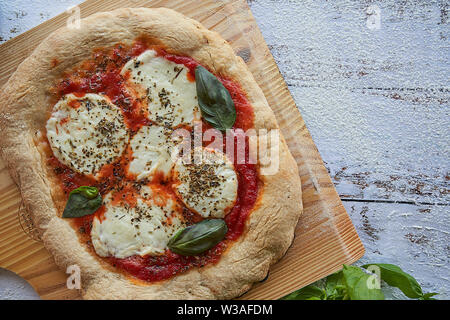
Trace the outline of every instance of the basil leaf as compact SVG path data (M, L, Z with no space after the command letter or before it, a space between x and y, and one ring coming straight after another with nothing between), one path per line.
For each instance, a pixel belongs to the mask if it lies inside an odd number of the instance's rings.
M326 300L326 293L320 288L314 285L309 285L296 291L280 299L283 300Z
M202 66L197 66L195 70L195 77L198 101L201 112L204 119L215 128L222 131L232 128L236 119L236 112L234 103L229 92L215 76Z
M333 274L329 275L326 279L325 289L327 296L327 300L343 300L346 295L347 292L343 277L343 273L341 269L340 271L336 272Z
M376 266L380 268L381 275L381 279L391 286L399 288L407 297L412 298L419 298L423 296L422 288L416 280L410 275L406 273L399 267L395 265L389 264L380 264L377 263L364 265L362 267L367 269L370 266Z
M334 273L330 275L326 278L326 283L325 288L328 294L334 291L338 285L344 285L342 270L339 271Z
M423 296L418 299L421 300L436 300L438 299L432 298L432 297L436 295L437 295L439 294L434 292L432 293L427 293L423 295Z
M179 231L169 240L168 245L170 250L180 255L191 256L199 254L213 247L223 239L228 230L227 226L224 220L218 219L211 219L209 220L204 220L194 225L185 228Z
M101 207L102 203L102 198L98 191L96 187L82 186L70 192L69 197L62 215L63 218L74 218L81 217L86 215L93 214L97 209Z
M89 199L93 199L97 197L98 193L99 193L97 188L96 187L88 186L82 186L72 191L71 193L79 193Z
M342 270L328 276L325 280L317 281L316 283L296 291L280 299L283 300L384 300L384 295L380 289L370 289L368 285L371 281L370 277L374 275L366 273L362 269L357 267L344 265ZM372 265L380 266L381 272L381 279L393 286L400 288L399 284L400 280L406 277L413 285L415 282L420 289L420 297L418 290L414 296L420 300L437 300L432 297L439 293L429 293L423 294L421 289L416 280L396 266L387 264L367 264L361 267L366 268Z
M347 289L347 293L351 300L384 300L384 295L380 289L373 288L373 289L368 288L368 280L372 275L366 273L361 269L357 267L353 266L344 265L342 270L343 274L343 278L345 285Z

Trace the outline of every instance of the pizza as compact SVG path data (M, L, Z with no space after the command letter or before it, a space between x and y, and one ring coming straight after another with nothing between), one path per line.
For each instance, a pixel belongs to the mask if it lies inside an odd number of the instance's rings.
M133 8L95 14L82 20L79 29L61 28L45 39L19 67L2 89L0 100L1 153L21 193L25 205L47 248L62 269L76 264L81 270L81 294L84 299L230 299L241 295L268 275L269 267L283 256L293 241L295 227L302 210L300 180L296 163L289 151L270 107L245 63L217 33L208 30L196 21L166 8L151 9ZM275 170L268 170L268 159L276 162Z

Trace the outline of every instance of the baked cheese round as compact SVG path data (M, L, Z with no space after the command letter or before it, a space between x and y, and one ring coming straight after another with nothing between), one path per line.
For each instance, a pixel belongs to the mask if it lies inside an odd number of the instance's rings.
M172 195L168 194L161 189L152 188L148 186L143 186L138 194L133 194L133 205L123 201L122 196L124 192L111 192L105 196L104 204L106 210L103 216L94 218L91 234L92 242L95 250L97 254L103 257L113 256L117 258L124 258L136 255L159 255L164 253L167 249L167 244L170 238L179 230L186 226L185 219L182 214L182 209ZM163 202L157 200L164 199Z
M122 112L118 107L111 103L106 96L95 94L87 94L79 98L71 93L62 97L55 105L46 125L47 135L51 148L60 161L80 173L95 175L103 165L113 162L124 150L129 138L127 129L124 123Z
M135 175L138 180L151 177L156 173L162 173L165 177L169 174L173 166L172 155L177 150L176 147L178 140L173 134L173 129L154 124L155 125L144 126L135 134L131 140L130 144L132 151L132 160L130 163L128 170L129 173Z
M147 107L149 119L160 125L173 127L177 127L184 124L191 125L195 119L200 119L195 82L189 80L189 70L185 65L176 63L157 55L156 50L146 50L142 54L126 63L122 70L122 74L128 78L127 85L144 96Z
M222 152L208 148L199 148L198 150L194 150L193 153L198 152L199 157L181 157L176 163L174 169L174 181L173 186L176 192L188 208L205 218L224 218L234 205L237 197L238 179L232 162Z

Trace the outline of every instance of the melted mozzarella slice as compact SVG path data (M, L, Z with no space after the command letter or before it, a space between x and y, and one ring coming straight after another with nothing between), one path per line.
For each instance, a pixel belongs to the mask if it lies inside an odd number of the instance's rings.
M170 195L164 192L162 189L154 190L147 186L143 186L139 195L132 195L136 197L136 204L132 206L123 203L112 201L113 197L111 193L106 196L104 203L106 210L101 221L97 218L94 218L91 234L92 243L97 254L104 257L109 256L113 256L117 258L125 258L134 255L159 255L164 253L167 248L167 244L170 238L179 230L186 227L182 213L182 209L176 204L176 200Z
M149 119L161 125L175 127L184 124L190 125L195 120L201 119L200 118L195 82L189 80L187 76L189 70L182 64L178 64L158 56L154 50L147 50L136 58L129 61L122 69L122 74L125 75L129 72L128 81L128 85L141 95L146 97L148 108L148 115Z
M172 160L172 152L176 152L176 138L172 138L172 134L173 130L157 125L143 126L132 138L130 144L133 154L133 158L129 165L128 172L135 175L138 180L151 176L158 172L162 172L166 177L170 172L174 163Z
M194 151L201 155L201 157L194 156L191 163L187 163L186 159L180 158L176 163L174 167L174 181L173 188L188 208L204 217L223 218L233 206L236 200L238 182L236 173L233 165L224 154L213 149L201 148Z
M80 98L70 94L63 97L54 107L51 115L46 125L48 139L54 154L59 160L79 173L95 175L103 165L111 162L122 153L128 142L128 133L123 120L123 116L120 109L103 96L95 94L87 94Z

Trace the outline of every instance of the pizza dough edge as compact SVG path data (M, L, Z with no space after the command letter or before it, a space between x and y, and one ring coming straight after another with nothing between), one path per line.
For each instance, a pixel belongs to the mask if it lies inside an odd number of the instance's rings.
M44 161L35 144L37 130L43 128L48 115L49 95L47 91L61 75L62 71L89 58L94 47L108 47L120 42L130 42L143 33L159 39L175 52L189 56L220 74L240 83L254 109L255 117L254 121L255 129L279 129L275 117L258 85L242 59L236 56L231 46L216 33L206 29L198 22L169 9L123 8L108 12L98 13L81 20L81 30L72 30L64 27L49 35L18 68L0 92L0 145L3 157L14 180L18 185L26 208L30 212L47 248L54 256L56 264L64 270L68 265L78 264L82 274L82 297L90 299L229 299L241 295L251 288L252 284L265 278L271 266L283 256L293 241L295 227L302 212L301 186L297 165L289 151L283 137L281 138L279 171L274 175L261 177L263 184L259 199L247 222L246 231L222 256L217 264L194 269L164 281L146 285L134 284L126 277L107 268L80 243L75 231L66 220L59 218L54 199L58 196L56 181L47 173Z

